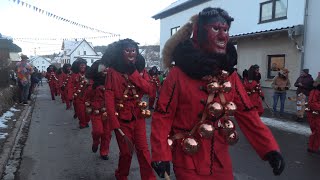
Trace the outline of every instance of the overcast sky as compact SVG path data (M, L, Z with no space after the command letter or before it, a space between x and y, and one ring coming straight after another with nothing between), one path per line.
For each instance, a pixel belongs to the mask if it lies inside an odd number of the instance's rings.
M152 19L151 17L177 0L21 0L30 4L59 16L84 25L104 31L120 34L121 39L126 38L131 38L138 42L142 45L159 43L160 37L160 21ZM44 14L35 11L31 8L17 4L17 0L0 0L0 15L1 19L0 32L3 35L9 36L13 38L56 38L89 37L104 36L108 34L101 33L82 28L78 26L49 17ZM50 54L60 51L62 40L49 41L47 40L14 40L14 42L22 48L22 53L29 55L34 55L35 50L38 55L45 54ZM102 39L87 39L95 45L106 45L114 41L118 40L118 38L106 38Z

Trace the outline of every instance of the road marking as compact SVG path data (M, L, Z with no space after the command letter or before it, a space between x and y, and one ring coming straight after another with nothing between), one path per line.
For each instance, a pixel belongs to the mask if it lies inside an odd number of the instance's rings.
M288 122L282 121L272 118L261 117L261 120L268 126L269 126L282 130L298 134L306 136L308 136L311 134L311 130L310 130L309 126L303 125L299 123L295 122Z

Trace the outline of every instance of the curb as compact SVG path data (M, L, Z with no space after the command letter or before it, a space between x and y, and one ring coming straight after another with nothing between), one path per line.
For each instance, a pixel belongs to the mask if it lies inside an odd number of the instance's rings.
M19 139L21 131L22 131L24 123L30 114L31 110L33 109L34 103L31 103L28 107L24 108L21 115L15 125L13 130L11 134L7 139L3 147L3 150L0 155L0 177L2 177L5 170L5 167L9 159L15 144L16 144Z

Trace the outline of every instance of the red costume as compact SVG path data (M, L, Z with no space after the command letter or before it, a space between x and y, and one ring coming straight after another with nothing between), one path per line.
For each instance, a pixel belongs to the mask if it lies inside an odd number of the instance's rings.
M275 175L280 175L284 167L284 163L277 144L270 131L261 121L257 112L254 108L233 66L237 64L237 54L234 46L228 42L228 32L232 19L225 11L219 8L205 8L193 21L194 25L189 22L167 41L163 51L169 53L163 55L165 63L168 67L173 59L177 67L171 68L169 74L161 87L159 99L152 120L151 138L152 154L152 165L160 177L165 177L170 171L170 161L172 161L177 179L186 179L201 180L205 179L226 180L234 180L230 156L228 150L228 146L237 143L238 136L235 130L235 124L230 118L233 114L241 130L261 158L270 162ZM193 39L189 39L193 28Z
M116 178L119 180L126 180L129 173L132 157L132 153L128 144L124 140L124 136L134 144L135 151L139 162L140 168L141 179L144 180L156 179L151 166L150 155L147 143L145 117L150 116L150 111L144 109L147 107L147 103L140 101L143 95L154 91L152 84L138 73L143 72L145 64L143 57L138 52L138 48L136 43L128 38L124 40L121 40L109 46L102 58L103 61L110 60L110 67L107 72L106 85L106 105L110 129L115 130L116 137L120 151L118 168L115 173Z
M261 76L259 72L259 66L257 65L252 65L249 69L248 73L248 77L243 79L243 85L245 89L246 90L251 102L257 110L260 117L263 114L264 110L261 98L264 100L264 95L261 89L261 86L259 82L260 82Z
M67 110L71 108L71 103L73 95L71 80L71 65L69 64L64 64L62 72L63 73L59 76L61 77L60 86L61 92L61 96L63 100L66 104L66 108Z
M78 117L79 121L79 127L80 129L84 128L89 127L88 122L89 124L90 119L89 115L85 112L86 108L85 104L86 100L86 95L87 91L86 90L89 84L89 83L85 78L86 65L86 61L82 58L78 58L73 64L72 66L72 70L73 72L71 76L71 82L73 89L73 98L74 108L76 117Z
M90 116L91 121L92 125L92 140L93 138L92 151L96 153L100 144L100 155L102 159L107 160L109 152L109 146L111 138L111 132L108 125L107 120L107 114L105 106L105 89L104 85L105 81L105 76L104 72L105 70L105 66L101 64L100 59L94 63L86 74L86 77L93 81L92 85L87 89L88 93L86 99L87 99L86 103L86 111ZM98 68L102 66L104 68Z
M309 138L308 151L311 152L315 152L319 154L320 154L319 150L320 146L320 85L318 85L317 89L312 90L310 93L308 103L308 108L306 109L308 121L309 121L310 128L312 133Z
M56 67L52 65L50 65L47 69L46 78L47 78L50 89L51 96L52 100L55 100L55 96L57 96L57 89L58 79L56 73Z
M149 99L149 108L154 109L154 106L157 94L159 90L160 86L160 80L158 76L159 72L156 66L154 66L149 70L150 80L152 83L154 87L155 90L157 90L151 93L153 94L150 94Z

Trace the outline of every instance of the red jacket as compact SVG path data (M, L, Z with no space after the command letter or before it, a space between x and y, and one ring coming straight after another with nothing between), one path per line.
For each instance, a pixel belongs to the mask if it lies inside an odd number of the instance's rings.
M153 92L153 87L148 78L148 76L144 76L145 73L138 74L140 73L136 70L132 75L128 76L130 82L135 85L137 93L140 97L136 99L132 98L132 94L128 94L129 97L128 100L124 100L123 96L124 92L128 85L128 81L125 80L124 74L122 74L112 68L107 69L107 74L105 86L106 91L105 92L105 99L106 97L105 103L107 111L110 124L110 129L112 130L120 127L118 120L118 118L124 120L129 120L129 121L133 119L133 117L138 120L142 118L140 111L141 111L137 104L141 99L144 94L149 94ZM119 104L123 104L123 109L119 110L117 108ZM119 115L118 117L115 115L116 111Z
M88 85L84 75L82 75L79 73L73 73L71 76L71 84L69 88L67 89L71 91L74 98L74 99L78 99L84 101L85 99L85 91Z
M71 73L67 74L63 73L61 75L61 86L59 87L64 87L64 92L66 95L67 100L71 101L73 98L73 92L72 79L72 75Z
M99 110L99 111L103 108L105 108L105 87L102 85L99 86L94 89L93 90L92 85L90 85L87 89L86 97L86 101L89 102L91 107L92 107L93 111L95 110Z
M58 82L58 80L57 76L55 72L48 72L46 73L46 77L48 80L49 86L52 87L56 87Z
M258 82L253 80L253 81L244 80L243 85L254 107L256 107L260 115L264 112L263 106L262 103L261 97L264 97L264 95L262 91L261 92L261 87L259 83Z
M208 99L208 93L202 89L206 86L206 82L201 80L192 79L183 72L177 67L173 67L168 76L161 87L160 94L156 110L153 114L151 134L152 156L152 161L173 161L175 166L187 169L195 169L198 174L208 175L212 172L218 172L217 165L222 169L223 173L232 173L231 159L228 150L228 145L224 137L215 131L213 138L209 139L200 138L200 142L201 146L199 151L193 155L188 155L183 152L181 148L181 140L178 140L175 147L171 150L167 142L168 135L190 130L198 123L200 119L199 115L204 111L205 105L202 103ZM237 110L234 116L241 130L258 154L262 159L269 152L275 150L279 150L279 147L270 131L260 119L258 113L254 110L249 98L236 72L227 77L233 86L231 92L224 94L227 101L233 101L237 106ZM214 101L220 102L219 97L215 97Z
M320 114L320 90L315 89L311 91L309 95L308 104L309 109L310 107L311 112L314 111L318 111Z

